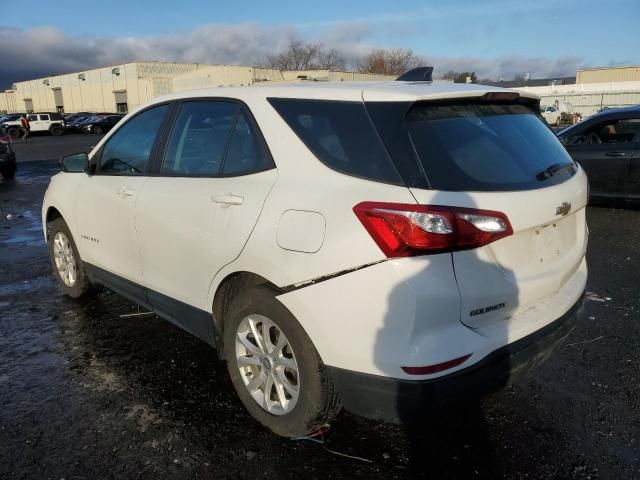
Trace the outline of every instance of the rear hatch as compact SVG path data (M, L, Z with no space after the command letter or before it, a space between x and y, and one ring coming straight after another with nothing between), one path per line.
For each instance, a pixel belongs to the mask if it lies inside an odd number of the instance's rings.
M453 250L452 259L461 298L461 321L469 327L476 328L515 318L522 312L549 299L559 292L581 264L586 248L585 208L587 200L586 176L571 159L555 136L539 117L536 101L515 97L494 95L480 98L406 104L391 102L368 102L367 107L393 159L418 203L422 205L437 205L468 208L506 216L513 233L477 248ZM417 160L418 170L411 165L411 157Z

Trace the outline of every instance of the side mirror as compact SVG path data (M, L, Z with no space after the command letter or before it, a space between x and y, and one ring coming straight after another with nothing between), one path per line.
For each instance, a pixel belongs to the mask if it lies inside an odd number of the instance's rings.
M63 156L60 161L61 170L65 172L75 173L79 173L88 171L89 162L88 153L77 153L72 155Z

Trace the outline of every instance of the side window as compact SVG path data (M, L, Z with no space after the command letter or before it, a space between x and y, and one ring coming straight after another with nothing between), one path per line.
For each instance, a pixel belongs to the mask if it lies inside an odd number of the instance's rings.
M259 140L248 119L244 109L239 114L230 141L223 168L223 175L239 175L268 169L271 165L268 155L263 145Z
M619 141L630 142L640 142L640 118L635 118L631 119L622 120L616 125L617 134Z
M199 102L184 102L177 117L167 148L161 172L170 175L207 176L218 175L222 166L224 154L228 139L238 107L235 103L220 101L203 101Z
M42 121L49 121L49 115L39 115L39 120Z
M28 117L27 117L29 122L36 121L37 121L37 115L28 115Z
M361 102L326 101L270 98L269 102L295 133L321 162L333 169L343 173L371 180L401 185L402 182L374 129Z
M604 124L598 125L590 129L587 133L587 143L619 144L624 143L633 142L636 134L640 125L637 120L620 120L618 121L610 121Z
M107 142L103 149L99 164L98 173L122 175L143 175L158 133L168 110L168 105L161 105L147 110L126 122Z

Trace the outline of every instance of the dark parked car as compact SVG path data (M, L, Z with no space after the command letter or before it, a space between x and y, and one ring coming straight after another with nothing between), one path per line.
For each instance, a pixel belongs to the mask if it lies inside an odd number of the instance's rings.
M622 200L632 203L640 203L640 105L624 108L606 109L572 126L558 132L558 136L574 160L579 163L588 174L590 186L590 197L591 201L614 200Z
M87 114L74 116L76 117L72 119L67 119L66 126L66 131L69 132L77 131L81 131L83 123L89 121L95 117L96 113L89 113Z
M15 154L11 146L11 138L4 127L0 126L0 174L5 179L12 179L15 177L16 169L16 159Z
M99 117L91 121L82 124L81 126L84 133L89 133L102 134L107 132L117 124L122 117L123 116L117 115L111 115L109 116Z

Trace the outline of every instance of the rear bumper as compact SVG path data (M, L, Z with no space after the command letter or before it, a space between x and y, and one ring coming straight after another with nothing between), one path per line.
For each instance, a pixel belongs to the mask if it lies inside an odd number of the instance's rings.
M582 309L584 297L582 297L562 316L539 330L491 353L477 363L449 375L427 380L405 380L368 374L332 367L327 367L336 389L346 410L364 417L393 422L404 421L425 413L431 407L449 403L454 403L488 394L507 385L512 378L539 365L548 358L555 347L562 343L573 329Z

